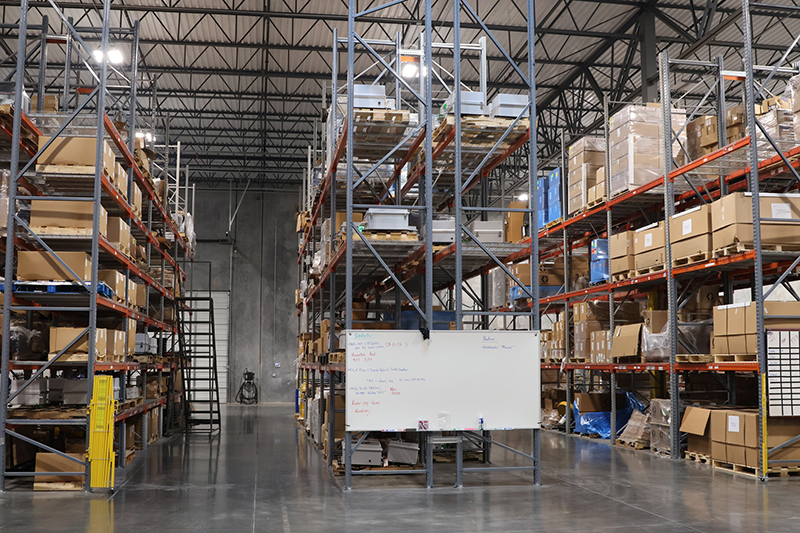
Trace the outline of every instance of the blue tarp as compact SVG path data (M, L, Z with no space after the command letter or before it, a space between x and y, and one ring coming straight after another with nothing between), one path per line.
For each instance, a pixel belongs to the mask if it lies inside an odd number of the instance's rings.
M593 412L584 414L580 414L577 407L573 406L573 415L575 422L575 427L574 432L578 433L593 434L598 434L602 438L607 439L611 438L610 418L611 412ZM632 393L626 391L627 403L623 408L617 410L616 425L616 434L618 435L627 423L634 409L644 411L645 407L642 403L638 401Z

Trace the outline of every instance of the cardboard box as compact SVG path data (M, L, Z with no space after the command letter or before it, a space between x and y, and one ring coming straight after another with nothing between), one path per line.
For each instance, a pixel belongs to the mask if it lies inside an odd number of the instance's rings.
M50 252L40 251L18 251L17 280L36 281L40 280L45 281L53 280L68 281L75 281L74 277ZM82 279L88 282L91 278L91 260L89 255L84 252L58 252L58 257Z
M711 211L713 232L712 243L715 250L738 243L753 246L752 209L752 195L748 193L732 193L711 204ZM762 218L800 219L800 194L785 194L763 193L759 197ZM800 244L800 224L789 222L761 221L761 235L763 244Z
M629 231L624 231L611 235L608 240L609 250L609 255L610 259L622 258L628 255L632 255L631 253L633 249L633 241L635 232L628 230Z
M86 232L90 235L93 228L94 203L81 201L31 200L31 210L30 227L73 228ZM101 235L107 236L107 222L108 218L106 210L101 206L100 210L99 227Z
M134 181L132 191L132 197L129 202L133 209L134 213L138 215L141 219L142 213L142 194L141 190L136 182Z
M574 323L574 336L575 340L584 340L588 341L591 337L591 333L601 331L604 329L603 325L600 321L594 320L581 320Z
M130 227L124 219L119 217L108 217L108 241L124 253L130 254L131 248L131 238Z
M610 393L576 393L574 401L575 405L581 413L596 412L610 412L611 408L611 398ZM616 401L617 409L622 409L627 403L627 399L625 393L617 393Z
M665 262L665 248L660 248L648 252L638 253L635 256L635 267L637 270L650 268L654 267L663 266Z
M127 334L126 349L126 355L131 355L135 354L136 342L136 333L137 323L135 319L128 319L126 336Z
M42 109L42 113L59 113L59 97L55 95L51 95L45 94L43 98ZM38 113L38 95L32 95L30 100L31 110L32 113Z
M699 454L708 455L712 454L710 434L710 421L712 410L693 406L687 406L681 424L679 431L687 434L687 451L695 452Z
M635 269L636 267L635 256L632 254L619 258L613 258L609 260L609 271L611 275L627 273Z
M80 472L86 469L85 467L56 453L37 452L35 462L35 472ZM74 483L82 486L85 479L83 475L77 476L42 475L34 477L34 490L46 490L50 488L46 486L35 487L40 483ZM68 453L67 455L81 461L85 461L85 454L79 453Z
M85 328L77 327L50 327L49 352L55 355L68 346ZM96 355L103 356L107 355L107 330L102 328L97 328L95 345ZM64 353L69 354L80 353L84 354L88 353L88 331Z
M126 293L126 279L124 274L116 270L98 270L98 281L106 283L113 292L118 300L124 302Z
M507 212L504 225L506 242L519 242L524 236L524 228L526 220L526 213L522 212ZM510 209L524 209L528 207L527 202L519 201L511 201L508 206Z
M106 330L107 342L107 356L115 356L115 360L120 359L126 354L126 336L124 331L118 330Z
M668 311L654 310L647 310L641 313L644 320L644 324L651 333L660 333L668 321Z
M57 137L37 160L37 165L66 165L89 166L94 167L97 141L96 137ZM107 141L103 141L103 151L102 158L104 170L107 176L113 176L115 172L115 154ZM49 141L49 137L39 136L39 145L40 149Z
M633 242L633 250L636 255L664 248L666 243L665 239L664 222L662 221L644 227L635 231Z
M145 309L147 305L147 285L143 284L136 284L135 291L135 305L142 309Z
M618 326L615 329L613 338L611 355L613 358L622 357L632 357L639 356L640 352L641 332L643 323Z
M670 218L670 240L673 245L680 242L697 237L710 235L711 231L711 209L709 204L705 204L675 215Z

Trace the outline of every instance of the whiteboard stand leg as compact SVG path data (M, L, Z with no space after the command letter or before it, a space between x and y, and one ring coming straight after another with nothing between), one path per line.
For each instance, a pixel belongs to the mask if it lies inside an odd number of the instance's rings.
M539 429L533 429L533 450L534 472L534 485L538 486L541 485L541 460L540 462L541 454L541 440L540 442L541 430Z
M351 432L345 432L344 445L345 473L345 490L351 490L352 475L351 464Z
M456 483L453 488L463 488L463 438L461 433L459 431L458 436L456 454Z
M570 435L572 432L572 379L573 375L570 369L565 370L566 384L566 402L567 406L566 410L565 433Z
M427 445L426 448L427 453L426 462L426 467L427 473L426 475L427 481L426 485L428 489L432 489L434 487L433 482L433 448L431 440L432 433L427 431L426 436Z

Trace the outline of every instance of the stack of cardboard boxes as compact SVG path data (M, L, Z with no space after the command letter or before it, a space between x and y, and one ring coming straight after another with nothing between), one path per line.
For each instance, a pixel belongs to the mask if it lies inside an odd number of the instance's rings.
M722 409L707 407L687 406L680 427L680 431L688 434L687 452L703 456L709 456L716 462L724 463L757 469L760 447L758 428L759 422L757 410L737 409ZM769 418L767 422L766 443L768 451L784 443L800 434L800 422L795 418ZM781 467L800 466L800 444L794 443L775 452L769 456L769 460L788 461L796 461L796 463L782 463Z
M587 206L590 207L605 201L607 198L607 188L605 178L605 167L603 166L598 169L596 173L595 184L589 188L587 195Z
M624 279L631 277L635 268L635 257L633 253L633 246L634 232L630 230L626 230L609 236L609 272L613 281Z
M610 325L608 301L586 301L574 304L573 309L574 331L574 357L598 364L610 363L609 329ZM615 315L615 322L622 324L641 321L639 310L639 304L634 302L625 302L618 305Z
M563 318L562 318L552 324L552 340L550 341L550 346L549 351L551 360L557 362L562 361L565 356L565 323Z
M670 240L672 248L672 256L673 266L691 263L697 260L706 260L710 258L711 244L711 208L709 204L705 204L672 216L669 222L670 226Z
M713 229L712 246L715 251L733 246L753 249L752 193L732 193L711 204L711 221ZM800 194L760 193L759 202L762 219L787 219L787 223L774 220L760 222L762 245L800 245L800 224L792 221L800 218Z
M713 335L711 347L712 354L720 361L729 360L735 355L735 360L754 360L757 353L757 345L756 306L754 302L715 306L713 309ZM794 301L765 301L764 306L764 329L792 329L797 327L797 320L771 317L790 316L800 316L800 302Z
M593 364L611 364L611 357L610 344L611 332L608 330L604 330L600 331L595 331L590 334L590 362Z
M504 232L505 242L518 242L529 235L526 232L527 213L523 212L507 212L504 222ZM528 201L510 201L508 207L512 209L524 209L528 208Z
M553 337L552 330L541 330L539 338L540 338L540 357L542 361L548 361L551 357L550 350L552 345L552 341Z
M568 200L568 211L571 216L588 206L588 193L590 188L596 186L597 173L599 169L605 165L605 142L603 138L589 137L584 137L569 147Z
M610 182L610 192L613 197L630 189L651 182L663 174L663 166L660 136L661 111L660 106L629 106L611 117L610 130L610 155L611 167L607 172Z
M665 224L661 221L641 228L635 231L633 237L633 250L635 258L635 269L638 274L656 271L663 269L666 255Z

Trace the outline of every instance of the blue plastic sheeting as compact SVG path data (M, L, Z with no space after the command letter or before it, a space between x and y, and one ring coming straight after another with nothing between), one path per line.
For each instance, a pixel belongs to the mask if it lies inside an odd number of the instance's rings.
M437 330L449 330L449 323L456 321L455 311L433 311L434 319L434 323L432 329ZM419 322L420 316L416 310L411 310L407 311L401 311L401 324L400 329L405 330L418 330L420 326ZM388 313L390 321L394 321L394 317L393 313Z
M593 412L584 414L580 414L577 407L573 406L573 415L575 422L575 427L574 432L578 433L593 434L598 434L602 438L607 439L611 438L610 416L612 412ZM644 411L645 407L642 403L638 401L632 393L626 392L627 401L625 408L617 410L616 424L617 426L615 436L619 434L627 423L634 409Z
M591 243L591 255L590 257L592 261L609 258L608 241L607 239L594 239Z
M600 259L598 260L592 260L590 264L590 283L595 284L605 282L610 278L609 269L609 259Z

